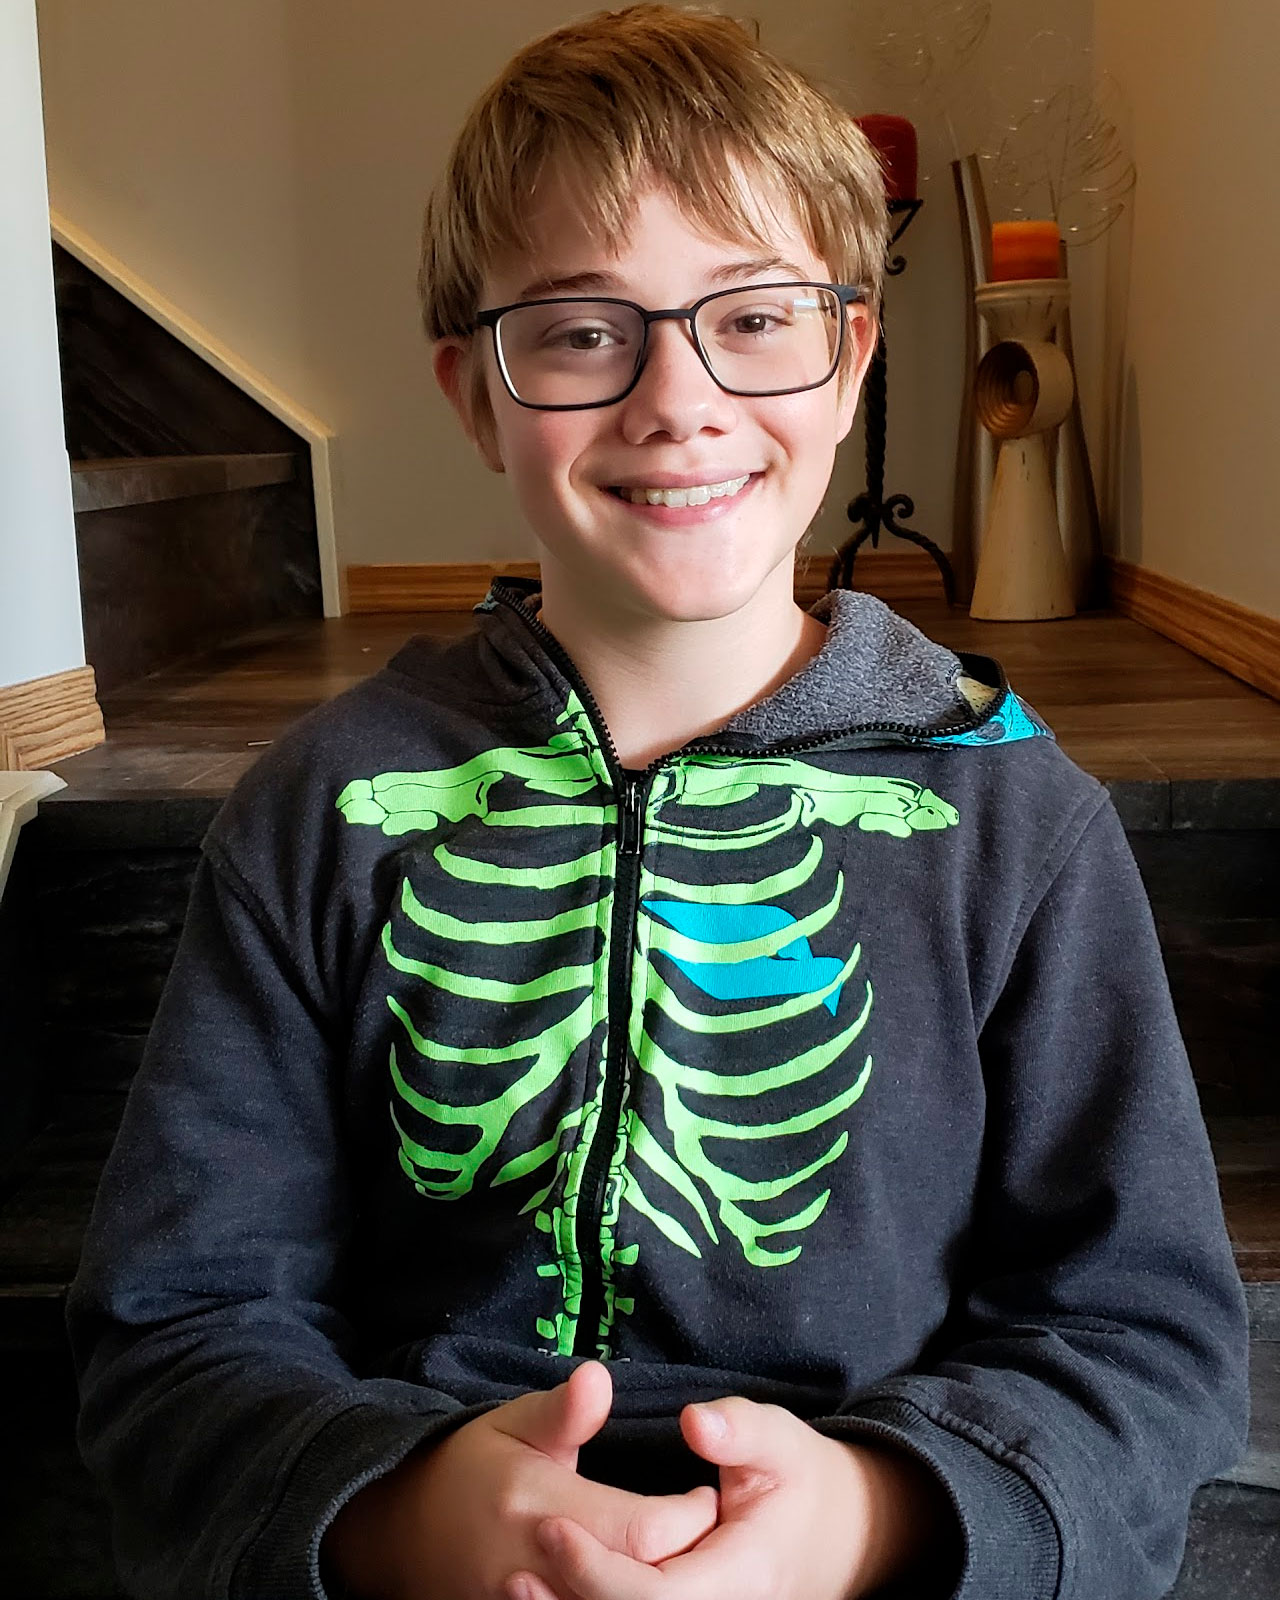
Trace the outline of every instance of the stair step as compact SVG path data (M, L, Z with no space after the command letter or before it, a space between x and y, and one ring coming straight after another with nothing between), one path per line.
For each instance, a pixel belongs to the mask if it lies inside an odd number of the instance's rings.
M74 513L87 513L289 482L296 476L296 458L291 452L204 454L109 458L72 461L71 466Z
M1237 1265L1246 1284L1276 1286L1276 1311L1280 1315L1280 1116L1209 1118L1209 1125L1225 1215ZM1265 1336L1280 1339L1280 1330Z

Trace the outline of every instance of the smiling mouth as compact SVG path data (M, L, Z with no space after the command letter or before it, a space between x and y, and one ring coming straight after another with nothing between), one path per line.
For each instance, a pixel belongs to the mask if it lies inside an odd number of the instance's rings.
M741 492L751 480L751 473L720 482L679 488L611 486L609 492L632 504L681 508L708 504L712 500L732 498Z

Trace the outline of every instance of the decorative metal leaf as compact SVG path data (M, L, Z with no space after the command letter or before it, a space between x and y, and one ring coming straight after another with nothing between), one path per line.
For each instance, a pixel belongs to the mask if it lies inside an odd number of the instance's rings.
M950 80L961 70L986 37L991 17L991 0L874 0L869 17L875 57L887 80L924 97L944 95Z
M990 158L990 190L1004 199L1003 210L1011 216L1052 216L1069 248L1094 242L1119 220L1139 175L1120 137L1117 118L1123 115L1114 82L1105 79L1096 91L1067 81L1032 102L1029 108L1010 123Z
M940 141L952 157L966 154L980 139L979 130L986 127L984 84L970 66L989 31L992 0L872 0L859 10L859 31L869 37L877 75L894 97L893 110L913 117L920 137L922 194L930 179L928 149Z

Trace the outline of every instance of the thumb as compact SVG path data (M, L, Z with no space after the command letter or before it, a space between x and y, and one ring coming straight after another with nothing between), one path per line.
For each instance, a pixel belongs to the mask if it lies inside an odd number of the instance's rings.
M612 1401L612 1382L607 1367L599 1362L585 1362L573 1371L567 1381L550 1390L529 1392L490 1414L493 1425L571 1469L576 1467L578 1449L602 1428L609 1415Z
M795 1451L797 1430L807 1427L782 1407L753 1402L735 1395L718 1401L685 1406L680 1419L681 1431L689 1447L702 1458L722 1467L749 1467L769 1476L781 1475Z

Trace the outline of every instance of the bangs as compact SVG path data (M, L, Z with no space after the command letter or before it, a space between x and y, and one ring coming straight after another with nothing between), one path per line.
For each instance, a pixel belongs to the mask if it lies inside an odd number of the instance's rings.
M687 219L709 235L770 250L769 219L800 228L835 280L863 285L874 313L878 305L887 231L883 181L877 159L852 117L801 75L766 53L732 19L641 5L620 13L604 13L537 41L518 55L472 110L426 210L420 283L425 331L434 339L471 330L484 274L499 258L532 249L531 222L538 197L552 177L565 186L593 240L610 251L626 244L638 196L656 186L669 190Z
M516 249L527 252L535 247L527 222L545 183L553 181L567 198L591 241L612 254L630 244L638 198L657 188L669 192L686 221L708 236L768 251L772 234L758 223L771 217L787 228L795 225L794 202L777 193L777 177L753 171L749 158L718 143L686 141L672 153L643 149L622 153L612 141L601 141L598 136L586 149L581 141L560 137L546 151L521 188L530 203L497 224L491 243L496 250L500 239L515 240Z

